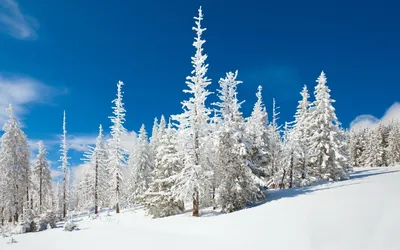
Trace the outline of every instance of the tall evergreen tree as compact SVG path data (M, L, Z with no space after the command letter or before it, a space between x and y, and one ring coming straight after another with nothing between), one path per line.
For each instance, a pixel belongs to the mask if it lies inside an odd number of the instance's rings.
M172 128L171 122L169 122L168 126L160 139L160 143L156 153L155 167L151 173L151 177L152 181L149 186L149 190L146 194L146 201L145 203L148 213L154 217L163 217L177 214L183 211L184 206L179 197L172 192L172 189L176 183L178 175L182 169L182 163L178 151L178 146L176 130Z
M121 142L121 137L127 134L127 131L124 126L126 109L125 111L123 100L123 94L122 90L123 82L118 80L117 87L117 97L111 102L116 106L112 107L113 111L113 116L109 117L113 125L111 127L111 137L108 142L109 146L109 166L111 175L111 179L110 186L113 192L113 199L116 209L116 213L120 213L120 198L122 190L120 189L122 188L123 176L121 168L126 165L126 150L122 147Z
M203 54L203 45L205 42L201 36L206 29L201 27L201 23L203 16L201 6L198 11L198 17L195 16L196 24L193 28L197 35L193 44L196 49L195 55L192 59L193 70L192 75L187 77L186 85L189 88L183 91L191 95L189 99L182 102L183 108L183 113L172 117L177 121L179 130L178 135L180 143L180 147L179 151L183 159L184 167L176 186L175 190L180 193L183 199L187 200L188 196L192 198L193 206L193 216L199 216L200 195L207 192L204 179L206 178L205 174L206 170L204 150L204 142L208 134L207 129L209 119L210 111L205 105L206 98L210 93L206 88L212 82L206 76L208 66L205 62L207 55Z
M240 111L241 103L237 98L237 85L242 82L237 80L237 70L235 73L231 72L227 73L226 78L220 80L220 89L218 89L220 102L215 104L220 108L219 112L223 121L217 132L216 149L217 157L217 174L220 184L217 190L217 203L224 211L231 212L242 208L249 204L254 202L256 197L255 193L259 191L257 184L253 178L253 174L249 165L249 149L245 136L244 120Z
M36 161L33 170L34 182L35 190L37 194L37 205L39 213L42 213L48 209L51 209L52 195L52 181L50 169L50 165L47 159L47 150L44 148L43 141L40 141L37 143L38 147L38 152Z
M62 179L62 214L63 218L65 218L67 214L68 205L69 185L69 177L68 164L69 166L68 159L69 159L68 154L67 136L66 123L66 114L64 110L63 117L63 127L62 142L60 146L60 150L61 154L60 158L61 166L59 166L60 171L61 170L63 174Z
M312 111L311 118L313 122L313 134L311 138L312 153L311 162L314 166L313 174L321 179L338 180L347 179L348 177L346 171L346 163L348 160L342 153L342 146L340 124L335 113L335 109L332 105L334 101L330 96L330 90L326 84L327 80L324 71L318 78L314 93L315 97L315 100L312 106Z
M266 181L271 177L268 168L268 162L271 160L269 146L270 146L269 141L267 125L268 121L268 115L265 107L262 100L262 87L258 86L258 91L256 95L257 99L250 117L247 120L246 125L245 123L246 136L250 142L251 146L251 162L253 163L252 170L257 177L262 178Z
M107 150L104 143L103 138L103 133L102 124L99 127L99 134L97 138L95 147L89 146L89 151L84 153L84 158L82 159L89 167L86 178L89 197L86 201L92 206L93 206L97 215L99 206L102 202L104 204L107 198L108 181L107 156Z
M310 113L309 106L310 106L308 89L305 84L301 93L302 98L299 102L295 116L295 120L293 126L292 136L292 140L297 140L291 143L297 145L293 148L295 156L297 154L297 163L295 168L299 170L301 174L301 178L305 181L302 181L302 185L307 185L310 181L309 170L310 144L311 130L312 126L312 122L310 118Z
M131 166L130 187L129 192L132 197L131 200L137 203L143 202L145 192L147 191L150 183L150 173L154 167L153 163L153 159L148 141L147 133L144 125L142 125L139 134L138 138L139 140L137 145L132 154L130 155L129 164Z
M3 129L4 133L1 138L0 163L0 172L2 176L0 179L0 184L1 188L0 193L1 200L0 202L2 217L2 223L7 218L11 221L18 222L20 217L23 212L24 207L30 207L29 203L30 199L29 195L31 186L31 170L29 164L29 153L26 134L21 130L19 122L14 115L11 103L6 111L9 115L9 120L4 124Z

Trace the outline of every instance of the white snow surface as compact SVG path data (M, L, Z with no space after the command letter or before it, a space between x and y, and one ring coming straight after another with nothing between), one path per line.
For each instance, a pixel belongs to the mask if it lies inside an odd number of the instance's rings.
M121 214L108 216L104 213L94 220L85 216L75 219L80 230L69 232L63 231L62 226L37 233L31 233L13 236L17 243L7 244L8 239L0 238L0 250L39 249L43 250L86 249L104 250L117 249L183 249L187 250L238 249L288 249L305 250L316 249L349 250L400 250L400 167L366 168L354 170L350 180L316 185L312 187L270 191L266 202L253 207L229 214L221 214L210 211L202 211L202 217L198 218L191 217L189 213L161 219L149 219L141 209L123 211Z

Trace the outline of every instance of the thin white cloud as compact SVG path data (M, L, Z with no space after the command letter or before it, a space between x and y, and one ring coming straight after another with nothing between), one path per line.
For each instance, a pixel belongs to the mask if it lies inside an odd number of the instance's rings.
M52 169L51 170L51 176L53 179L59 177L63 175L63 172L58 170Z
M383 118L379 119L371 115L366 114L358 116L351 122L350 127L352 130L356 129L367 128L371 128L375 127L381 123L388 123L394 120L400 120L400 103L396 102L392 104L382 117Z
M39 26L37 20L34 18L29 16L22 13L21 9L17 1L13 0L0 0L0 31L6 33L15 38L20 39L34 39L38 36L36 31Z
M60 91L41 82L32 78L23 76L15 75L5 75L0 73L0 127L8 120L8 115L6 109L10 103L13 105L14 113L20 120L24 114L28 112L26 105L34 103L48 103L53 96L66 93L65 90Z

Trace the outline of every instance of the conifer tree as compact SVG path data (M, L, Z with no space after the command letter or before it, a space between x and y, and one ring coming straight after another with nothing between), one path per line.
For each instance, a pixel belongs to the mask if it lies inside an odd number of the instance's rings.
M183 113L172 117L177 121L179 130L178 135L180 143L179 147L179 151L183 159L183 170L175 187L176 192L180 194L182 198L186 200L191 196L193 205L193 216L199 216L200 195L207 192L207 188L205 184L206 161L204 153L204 142L208 134L207 129L209 119L210 111L205 105L206 98L210 93L206 88L211 82L206 76L208 66L205 62L207 55L203 54L203 45L205 42L201 36L206 29L201 27L201 22L203 19L203 15L201 7L198 9L199 16L194 18L196 20L194 30L197 35L193 44L196 49L195 55L192 59L192 64L193 68L192 75L187 77L186 85L189 88L183 91L191 95L190 99L182 102L183 108Z
M336 116L334 107L332 105L333 101L330 96L330 90L326 84L327 79L323 71L318 78L314 93L315 97L315 100L312 106L312 112L311 117L313 124L311 142L312 152L311 163L314 165L313 174L319 178L331 180L340 180L348 178L346 171L346 163L348 160L345 155L342 154L342 146L340 124Z
M0 179L0 184L1 188L0 193L1 200L0 203L2 215L2 222L6 219L14 222L18 222L23 212L24 207L32 207L28 204L30 200L31 176L31 170L29 164L29 153L26 134L21 130L19 122L14 115L11 103L6 111L9 115L9 120L4 124L3 129L4 133L1 138L0 163L0 172L2 175Z
M130 156L129 163L131 166L130 189L128 190L131 196L131 201L134 201L135 203L139 203L143 202L145 192L147 191L150 183L150 173L154 167L153 163L153 159L148 141L147 133L143 124L140 129L138 138L139 140L133 152Z
M59 168L62 172L63 173L62 180L62 214L63 218L65 218L67 214L68 205L69 185L69 177L68 164L69 166L68 159L69 159L68 154L67 136L66 123L66 114L64 110L63 121L63 127L62 142L60 146L60 150L61 154L60 159L61 165Z
M251 148L250 155L252 164L253 162L252 170L255 175L259 178L264 178L265 183L267 180L265 179L271 177L268 170L268 163L271 159L269 148L269 141L267 125L268 121L268 115L265 107L262 100L262 87L258 86L258 91L256 95L257 101L254 106L253 110L245 125L246 135L251 144Z
M107 150L104 143L103 138L103 133L102 124L99 127L99 134L97 138L95 147L89 146L89 151L84 153L84 159L82 159L85 163L89 165L89 169L86 176L87 186L88 189L87 192L90 195L86 201L92 206L94 206L95 214L97 214L99 210L98 209L100 204L105 202L108 186L108 177L107 160L108 162L107 154Z
M47 150L44 148L43 141L40 141L37 143L38 147L38 153L36 161L33 169L34 181L34 186L36 187L37 199L38 199L37 204L38 209L39 213L41 213L51 208L51 204L52 198L51 199L52 191L52 181L50 169L50 165L47 159Z
M182 163L178 151L178 145L176 131L172 126L170 121L168 125L160 139L160 143L156 153L155 167L151 173L152 181L149 186L149 191L145 194L146 199L145 203L148 213L154 217L163 217L178 214L184 210L184 205L180 198L172 192L172 189L176 183L178 175L182 169Z
M126 135L127 131L124 126L126 109L125 111L123 100L123 94L122 90L123 82L118 80L117 87L117 97L111 102L116 106L112 107L113 111L113 116L109 117L112 123L111 130L111 137L108 142L109 146L109 170L111 175L110 179L110 186L113 192L113 200L115 205L116 213L120 213L120 201L122 184L123 180L122 167L126 165L126 150L122 147L121 142L121 137Z

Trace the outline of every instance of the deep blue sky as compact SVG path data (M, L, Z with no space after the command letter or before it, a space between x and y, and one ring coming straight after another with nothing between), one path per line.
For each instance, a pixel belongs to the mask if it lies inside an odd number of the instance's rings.
M380 117L391 104L398 100L400 55L399 4L394 1L263 1L259 0L233 1L214 0L210 1L139 1L27 0L18 0L21 12L36 19L36 37L28 39L18 39L4 32L0 34L0 73L26 76L59 89L67 89L68 93L58 95L46 104L29 103L23 118L26 132L31 139L48 139L61 132L62 110L67 109L69 133L77 135L95 134L100 122L107 128L110 124L108 117L111 113L111 101L115 96L117 80L123 80L127 113L127 129L137 131L142 123L151 126L155 116L175 114L181 112L180 102L187 97L181 92L185 87L185 78L191 71L190 57L194 54L192 25L199 6L203 6L206 43L203 50L209 55L209 77L213 80L211 89L215 90L219 78L224 76L225 72L239 69L239 78L245 82L239 87L240 99L246 100L243 109L245 116L249 114L255 101L255 93L260 83L264 88L263 96L270 113L273 96L281 108L281 122L292 119L302 86L306 84L312 89L321 70L326 72L339 119L346 128L357 115L368 114Z

